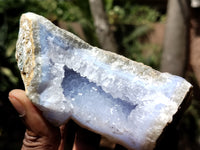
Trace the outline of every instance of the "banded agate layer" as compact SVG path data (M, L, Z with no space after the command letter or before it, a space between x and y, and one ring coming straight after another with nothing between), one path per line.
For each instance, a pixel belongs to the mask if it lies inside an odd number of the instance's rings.
M27 13L22 15L20 22L20 27L17 45L16 57L18 62L18 66L20 70L24 82L27 95L36 106L43 111L44 116L55 125L59 125L65 123L71 118L80 125L90 130L100 134L130 149L140 150L145 149L149 150L154 148L157 139L160 135L166 125L172 121L173 116L177 111L184 98L191 87L190 83L180 77L165 73L161 73L145 65L130 60L122 56L91 46L74 35L57 27L43 17L32 13Z

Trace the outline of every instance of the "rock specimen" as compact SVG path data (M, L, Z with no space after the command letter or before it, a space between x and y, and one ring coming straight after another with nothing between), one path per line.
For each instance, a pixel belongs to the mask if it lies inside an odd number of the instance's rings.
M27 95L30 99L38 108L42 110L45 117L54 124L59 125L65 123L71 118L80 125L90 130L105 136L122 145L130 149L140 150L145 149L149 150L154 148L157 139L160 135L166 125L172 121L173 116L177 111L184 98L191 88L191 84L182 78L165 73L161 73L145 65L130 60L122 56L91 46L83 41L73 34L59 28L43 17L32 13L27 13L22 15L20 22L20 27L17 45L16 57L18 62L18 66L20 70L24 82Z

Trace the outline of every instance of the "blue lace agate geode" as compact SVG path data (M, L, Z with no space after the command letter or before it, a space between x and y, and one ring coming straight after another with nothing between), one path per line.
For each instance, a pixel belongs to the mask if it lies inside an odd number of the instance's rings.
M130 149L140 150L141 149L153 149L158 138L167 124L172 121L172 117L177 111L181 103L191 87L187 81L180 77L171 75L167 73L161 73L145 65L130 60L122 56L91 46L72 34L55 26L49 21L43 17L32 13L27 13L22 15L20 22L20 29L17 44L16 58L18 62L18 66L21 72L27 95L34 104L43 111L44 116L54 124L59 125L65 123L71 118L80 125L86 128L109 138L116 142L121 144Z

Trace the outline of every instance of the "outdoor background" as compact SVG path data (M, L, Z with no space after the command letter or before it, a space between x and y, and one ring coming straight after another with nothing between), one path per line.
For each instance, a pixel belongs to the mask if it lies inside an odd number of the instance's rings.
M133 60L143 63L163 72L169 72L183 77L193 84L193 91L191 104L187 110L182 116L178 124L171 126L169 131L164 137L160 145L155 149L186 150L200 150L200 90L199 92L200 79L200 7L199 0L125 0L57 0L0 0L0 150L16 150L20 149L24 135L25 127L19 118L17 113L11 105L8 99L8 94L10 90L17 88L24 89L24 88L16 63L15 56L15 49L19 25L19 20L22 13L31 11L44 16L58 26L74 33L92 45L123 55Z

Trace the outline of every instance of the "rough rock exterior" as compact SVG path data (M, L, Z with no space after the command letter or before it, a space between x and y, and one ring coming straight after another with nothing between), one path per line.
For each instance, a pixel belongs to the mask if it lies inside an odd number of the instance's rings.
M44 116L50 121L56 125L62 124L72 119L80 125L90 130L105 136L122 145L130 149L140 150L144 149L153 149L156 143L157 138L159 137L166 125L172 121L173 116L177 111L184 98L191 88L191 84L182 78L165 73L161 73L145 65L130 60L122 56L91 46L83 41L73 34L59 28L54 25L48 20L41 16L31 13L27 13L22 15L20 22L20 27L16 55L19 68L24 82L27 95L36 106L43 111Z

